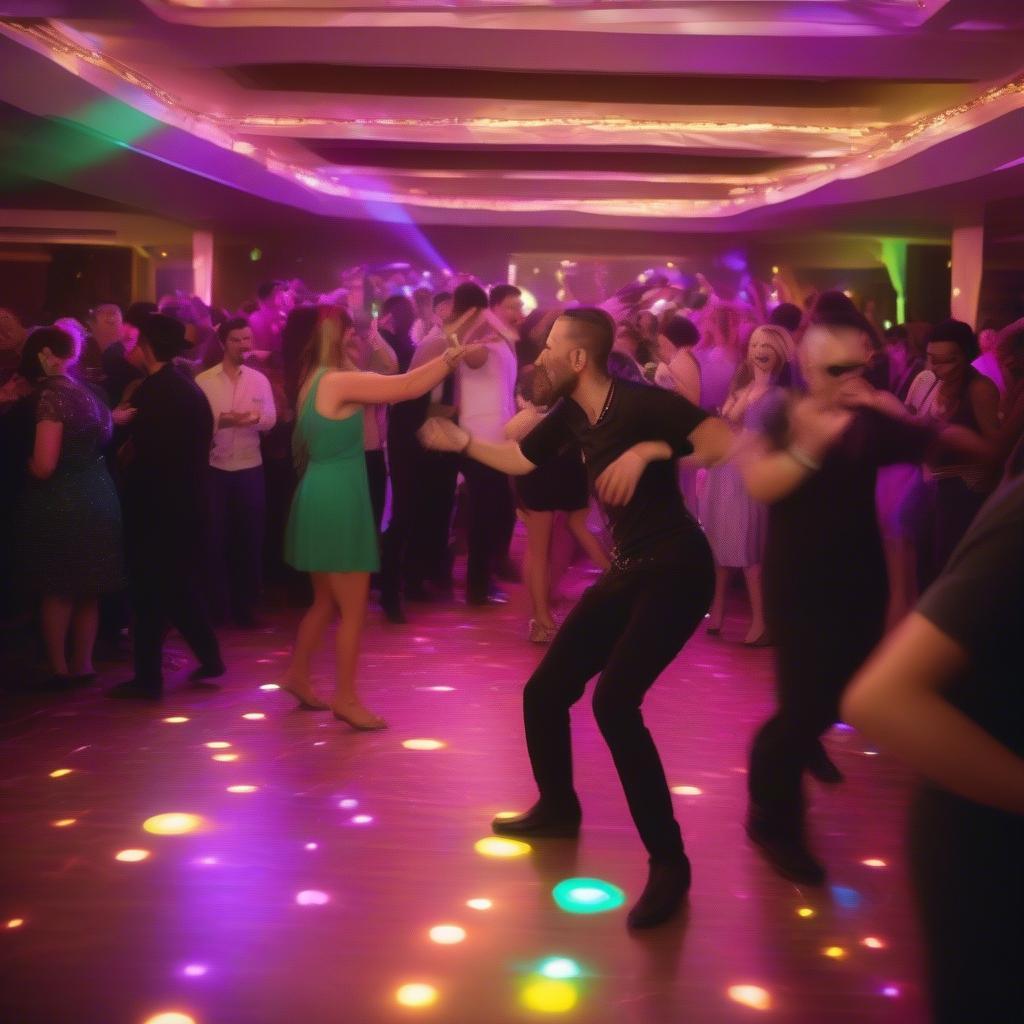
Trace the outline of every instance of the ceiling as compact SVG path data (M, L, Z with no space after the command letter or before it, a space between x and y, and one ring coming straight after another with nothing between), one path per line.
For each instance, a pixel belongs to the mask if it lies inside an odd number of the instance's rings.
M269 203L323 216L401 223L665 231L759 231L796 223L933 234L1001 199L1024 195L1024 4L1019 0L496 0L111 0L0 0L0 132L6 163L23 175L196 222L213 223Z

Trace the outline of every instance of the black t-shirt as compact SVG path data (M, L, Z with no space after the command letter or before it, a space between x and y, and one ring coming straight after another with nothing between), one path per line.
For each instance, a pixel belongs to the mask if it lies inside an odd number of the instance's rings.
M922 462L935 437L934 428L905 419L896 419L872 409L857 409L844 433L823 458L820 470L811 474L793 491L770 506L764 565L765 585L770 600L810 616L839 607L871 618L887 594L887 577L875 501L877 470L886 465ZM780 448L788 443L788 401L785 395L767 398L758 411L764 433Z
M673 392L615 379L609 403L599 421L592 426L582 408L570 398L564 399L519 443L524 456L535 465L541 466L574 444L581 448L591 484L612 462L637 443L647 441L666 441L677 458L694 451L688 437L708 414ZM674 460L660 460L648 464L629 503L621 507L604 507L620 557L628 559L657 555L682 536L700 534L699 528L687 512L680 493Z
M1024 478L1005 484L983 507L942 573L921 599L917 611L969 652L970 665L950 691L950 700L975 722L1019 755L1024 756L1024 525Z

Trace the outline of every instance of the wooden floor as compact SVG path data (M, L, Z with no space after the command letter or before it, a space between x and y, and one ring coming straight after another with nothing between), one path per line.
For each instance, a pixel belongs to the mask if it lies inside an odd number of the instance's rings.
M525 808L534 797L521 731L519 693L542 650L527 643L520 587L501 609L412 606L410 626L388 627L372 614L362 667L366 701L392 723L386 732L359 735L322 714L299 711L271 685L285 660L297 614L283 611L258 633L223 632L230 671L219 694L184 689L184 651L163 705L141 706L104 699L99 692L8 702L0 772L3 800L0 1020L12 1024L333 1024L414 1020L475 1024L547 1019L646 1024L751 1021L915 1024L924 1020L917 943L904 874L901 840L908 780L902 770L840 726L826 743L848 781L836 790L813 785L813 835L831 873L828 889L803 892L771 874L743 836L745 750L771 703L771 652L738 646L745 624L730 620L724 641L696 636L650 694L645 710L673 787L693 787L675 798L695 876L688 914L644 936L627 933L624 914L645 879L646 860L587 703L573 713L577 782L585 811L581 841L542 841L521 858L493 858L475 851L494 813ZM574 877L599 878L625 890L626 905L597 915L566 914L551 898L556 883ZM200 816L199 828L179 835L150 834L143 822L167 813ZM464 928L464 941L440 944L429 933L438 924ZM396 995L407 984L403 997L437 996L430 1006L402 1006ZM439 740L437 749L407 749L408 740ZM118 861L124 850L146 850L145 860Z

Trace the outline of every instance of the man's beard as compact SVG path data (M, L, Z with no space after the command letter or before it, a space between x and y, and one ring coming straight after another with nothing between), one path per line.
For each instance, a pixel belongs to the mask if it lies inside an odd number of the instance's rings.
M554 379L545 367L537 367L534 374L532 387L534 404L542 406L551 406L560 399L570 394L575 384L573 377L567 376L559 381Z

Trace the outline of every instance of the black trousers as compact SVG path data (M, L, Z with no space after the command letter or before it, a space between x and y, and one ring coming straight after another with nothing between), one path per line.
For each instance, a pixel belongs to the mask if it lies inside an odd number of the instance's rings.
M397 603L400 599L406 577L411 548L415 537L421 491L422 471L426 454L414 438L397 443L389 438L388 466L391 483L391 514L388 527L382 538L380 587L382 604Z
M376 530L379 536L385 508L388 475L385 455L383 449L366 450L365 458L371 503Z
M500 559L507 555L515 519L514 500L508 476L473 460L467 459L462 461L461 470L466 481L466 492L468 527L467 598L471 600L484 600L490 590L494 571Z
M162 645L169 624L176 627L203 665L216 665L221 659L219 644L208 620L200 584L201 572L188 538L171 538L163 533L132 542L129 548L129 564L135 617L134 640L134 657L135 677L140 684L158 691L162 688Z
M423 468L420 516L417 521L410 567L407 578L419 582L427 580L442 586L451 585L452 559L450 552L450 539L460 461L459 456L448 453L429 452Z
M651 859L669 861L682 855L683 843L660 758L642 716L641 705L648 690L690 637L709 607L714 585L712 556L702 537L689 550L685 561L609 570L586 592L565 622L525 688L524 719L530 760L542 801L555 809L574 810L577 805L573 784L569 709L581 698L589 678L600 674L592 699L595 718L612 755L636 827Z
M266 517L266 490L263 466L229 472L211 468L209 482L210 509L209 530L209 607L215 621L221 621L229 614L242 622L251 616L262 586L263 551Z

